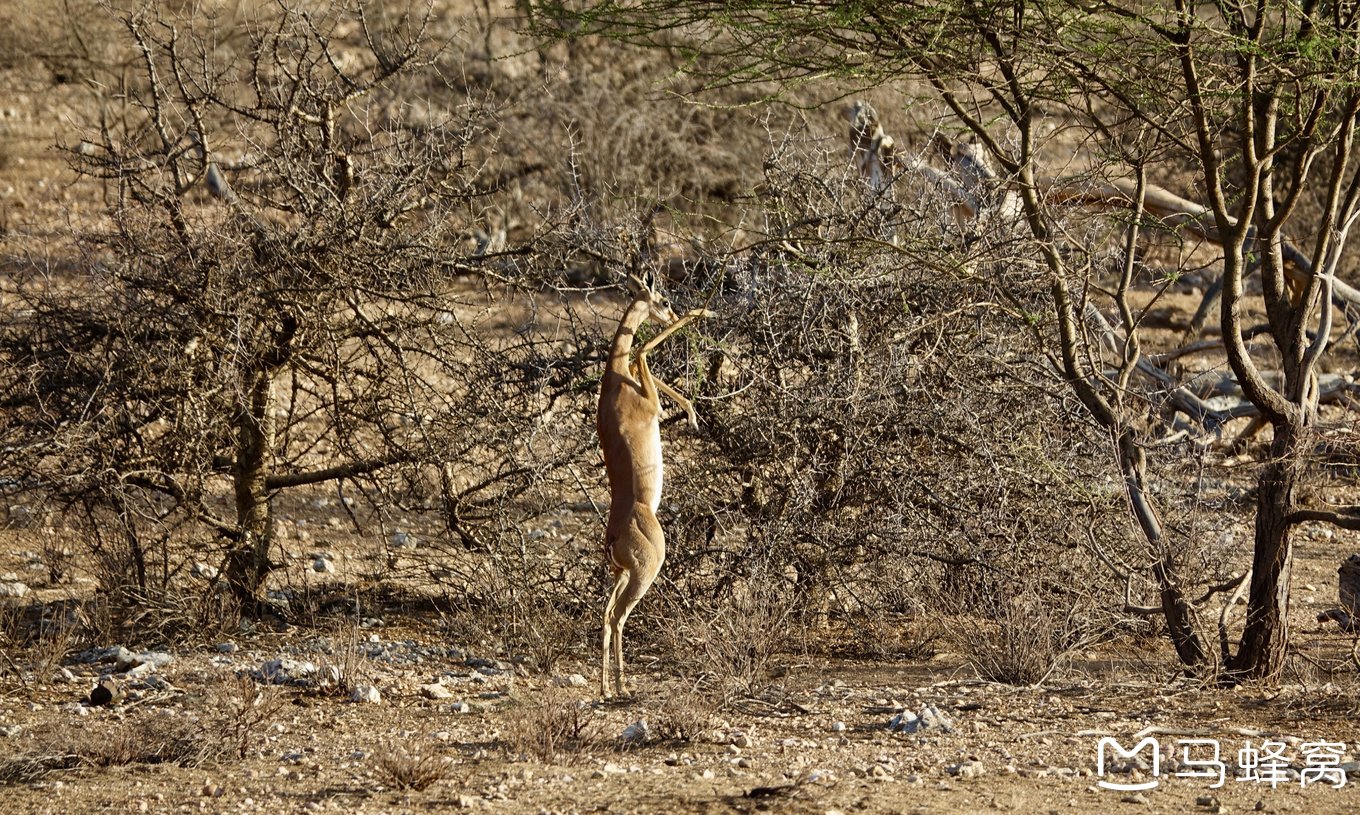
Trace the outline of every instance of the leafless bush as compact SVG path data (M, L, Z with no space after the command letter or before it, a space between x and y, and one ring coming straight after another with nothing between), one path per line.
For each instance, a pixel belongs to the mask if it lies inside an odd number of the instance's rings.
M86 727L71 734L73 749L86 764L95 767L112 767L133 764L173 764L186 767L194 767L221 757L223 744L210 734L180 718L156 711L115 723L106 733L92 735Z
M410 752L397 748L391 748L379 753L375 758L375 762L379 780L387 786L396 789L422 791L447 778L454 764L448 758L430 753Z
M655 710L650 714L649 725L656 738L689 743L714 726L718 710L718 701L701 687L687 685L672 689L664 694Z
M1013 310L995 304L1041 298L1044 288L1023 258L975 258L953 225L930 213L949 210L928 192L888 203L869 192L839 157L823 157L792 144L778 146L765 164L766 241L729 262L719 292L710 305L725 316L704 329L735 367L722 381L684 345L661 350L659 366L700 372L702 434L674 453L667 498L675 543L668 562L681 593L720 607L754 573L780 576L799 618L817 623L831 616L848 622L861 613L916 614L966 580L991 590L1030 568L1094 606L1117 600L1117 585L1086 558L1071 558L1077 531L1068 505L1092 506L1087 485L1109 480L1109 466L1099 459L1103 439L1044 391L1048 362ZM1117 494L1090 510L1107 525L1122 513Z
M22 605L14 602L0 602L0 687L11 682L20 687L29 688L47 683L67 656L76 649L87 633L81 625L82 611L76 603L62 603Z
M530 544L523 530L502 533L494 529L479 537L479 547L473 551L437 547L409 556L427 568L449 575L439 579L438 588L449 608L443 615L443 626L456 641L486 643L511 659L548 674L566 655L578 653L584 643L598 633L598 611L594 602L595 574L601 565L580 552L576 544L542 539ZM543 523L542 518L524 521L528 529ZM507 514L519 514L515 509L507 508Z
M264 731L279 715L286 700L283 694L277 687L257 684L250 676L240 676L224 682L212 692L211 700L216 731L226 748L240 759L246 759L254 745L265 736Z
M542 689L534 699L522 698L508 711L502 731L502 739L511 757L526 757L545 763L573 760L580 755L602 745L598 724L585 704L562 689L550 686Z
M14 603L0 604L0 657L4 662L3 668L0 668L0 676L7 680L6 684L12 683L24 684L28 678L20 661L15 658L24 635L24 627L19 606Z
M674 627L686 647L677 652L686 655L686 670L711 682L719 699L757 694L768 679L773 660L780 654L788 651L793 642L788 633L793 614L793 603L787 599L787 588L768 582L754 582L736 595L731 601L714 610L696 608L690 617Z
M487 550L476 557L480 569L467 595L453 600L465 609L459 614L465 631L481 633L473 639L488 639L512 658L525 657L539 672L550 673L561 659L578 651L587 638L598 631L594 606L582 593L591 586L599 564L590 562L564 541L541 536L531 541L523 529L517 533L489 537ZM545 523L541 520L528 522L530 527Z
M899 659L909 661L922 661L934 656L945 633L944 626L937 614L922 612L909 615L883 611L867 611L846 621L835 633L843 633L844 641L840 646L832 646L834 651L849 656L866 657L879 660Z
M145 598L168 589L193 556L210 555L244 611L259 611L278 551L273 503L283 491L330 483L359 499L350 519L359 523L392 508L445 516L453 534L475 540L498 506L531 488L537 467L500 465L511 456L538 457L520 446L556 388L544 338L488 329L514 317L510 286L497 289L502 309L485 309L484 276L509 281L524 277L536 226L512 249L460 245L499 182L479 179L494 148L498 106L484 96L449 94L434 66L439 51L430 8L369 16L362 8L323 3L308 9L262 4L244 18L187 16L155 4L117 15L120 48L134 67L126 108L105 117L69 155L76 172L107 189L109 231L90 228L63 250L83 272L54 286L49 269L36 265L17 276L16 315L0 332L1 390L11 408L3 465L35 476L26 486L64 511L82 511L92 519L89 543L111 592Z
M23 751L0 758L0 785L8 785L32 783L40 780L56 772L79 768L82 764L80 757L72 753L52 754L41 754L29 751Z
M1066 611L1054 607L1052 598L1044 598L1033 592L1026 592L1012 597L978 605L969 620L961 614L957 619L966 620L955 632L965 655L982 679L1014 685L1031 685L1041 683L1056 670L1074 645L1075 632L1070 609Z
M567 613L554 604L555 598L544 598L539 604L523 604L507 615L508 631L501 639L509 644L508 651L513 658L519 652L528 657L532 666L542 673L550 674L561 660L578 652L582 640L583 622L581 615Z

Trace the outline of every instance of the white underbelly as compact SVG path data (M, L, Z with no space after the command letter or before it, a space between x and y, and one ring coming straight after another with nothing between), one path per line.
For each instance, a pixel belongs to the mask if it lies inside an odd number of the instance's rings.
M652 432L648 434L644 449L637 451L640 453L635 471L636 476L635 493L638 501L648 503L654 514L659 507L664 474L659 423L653 425Z

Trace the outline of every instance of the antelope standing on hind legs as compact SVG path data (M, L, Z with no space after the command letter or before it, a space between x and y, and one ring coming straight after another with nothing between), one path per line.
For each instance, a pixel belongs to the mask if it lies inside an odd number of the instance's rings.
M715 315L702 309L676 317L663 297L632 276L627 282L634 297L625 312L613 339L602 380L597 417L597 427L612 498L605 533L605 552L614 582L606 607L603 620L601 686L604 699L612 696L609 678L611 647L614 664L614 688L620 696L628 693L623 676L622 633L627 617L653 583L665 559L664 534L655 514L659 506L663 477L659 393L664 393L684 409L693 428L698 426L692 406L681 394L651 375L646 355L666 338L695 318ZM638 351L635 362L629 362L636 331L650 318L665 324L666 328Z

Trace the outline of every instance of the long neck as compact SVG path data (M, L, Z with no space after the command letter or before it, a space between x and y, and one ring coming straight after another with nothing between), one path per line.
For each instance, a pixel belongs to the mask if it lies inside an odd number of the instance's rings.
M634 300L624 313L612 342L609 358L610 367L622 366L622 370L626 372L628 364L628 359L635 336L640 326L648 317L650 310L649 304L642 300Z

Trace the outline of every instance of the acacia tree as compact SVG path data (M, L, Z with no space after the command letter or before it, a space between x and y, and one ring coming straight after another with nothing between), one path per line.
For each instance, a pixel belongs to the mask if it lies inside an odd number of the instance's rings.
M1118 586L1065 553L1088 523L1104 532L1119 525L1117 509L1094 502L1083 486L1096 478L1084 465L1096 451L1082 435L1051 432L1060 411L1015 382L1039 347L994 305L998 287L1033 298L1034 285L1007 271L1005 281L976 274L939 195L930 190L904 191L890 203L862 182L838 148L832 156L802 145L780 144L763 161L765 177L757 195L761 240L731 260L711 307L724 316L703 326L737 364L705 383L698 464L674 466L671 495L689 543L671 555L686 586L715 598L753 578L782 580L777 593L819 623L833 615L865 622L883 614L911 613L928 604L954 611L962 597L996 612L1037 597L1085 619L1057 637L1056 652L1107 630L1112 618L1095 601ZM1005 678L1032 683L1051 667L1051 661L1035 674L1015 673ZM869 648L874 628L856 624Z
M491 105L456 95L441 78L433 12L384 15L364 4L317 3L262 8L246 16L177 17L150 4L121 16L128 70L102 102L101 119L69 153L76 172L102 185L106 207L101 223L75 235L76 271L54 281L51 268L34 267L21 281L0 341L10 471L32 473L27 485L116 518L129 554L126 588L145 594L150 581L148 543L180 531L219 538L223 577L243 607L259 608L276 553L273 504L280 492L325 483L369 499L442 505L454 533L470 541L494 502L528 487L531 469L493 464L520 441L515 427L532 420L543 350L533 338L517 336L492 344L477 328L479 273L513 278L526 252L464 243L495 185L481 179L491 165L496 113Z
M712 85L774 80L784 87L828 76L863 86L919 78L1000 168L999 183L1014 199L1006 241L1018 226L1049 283L1041 330L1054 352L1055 370L1092 419L1111 433L1130 505L1148 546L1161 609L1181 661L1191 666L1207 662L1191 595L1178 565L1182 554L1165 528L1147 479L1144 399L1130 384L1148 371L1137 336L1146 313L1130 304L1138 231L1188 230L1221 246L1223 291L1220 318L1226 361L1249 404L1243 412L1186 411L1202 432L1214 433L1232 416L1256 413L1274 430L1268 456L1257 476L1247 621L1235 655L1224 646L1223 666L1234 676L1269 677L1279 673L1286 651L1292 527L1310 519L1352 525L1354 512L1302 510L1295 492L1318 430L1318 364L1329 347L1334 301L1347 289L1335 277L1360 200L1353 150L1354 119L1359 102L1356 11L1342 4L1156 4L990 3L805 4L667 2L593 3L573 13L583 30L653 47L684 48ZM1092 253L1073 250L1064 202L1117 201L1132 214L1112 297L1075 260ZM1045 158L1062 157L1068 167L1075 147L1093 159L1078 168L1114 194L1072 195L1073 181L1056 184L1043 173ZM1194 178L1192 195L1208 203L1159 212L1147 200L1157 181L1173 182L1184 171ZM1248 307L1264 312L1270 344L1252 341ZM1118 330L1090 317L1093 305L1114 311ZM1256 271L1262 276L1260 299L1249 296L1243 280ZM977 178L972 168L959 164L954 173ZM569 14L563 6L544 4L553 14ZM1114 374L1101 366L1113 356Z

